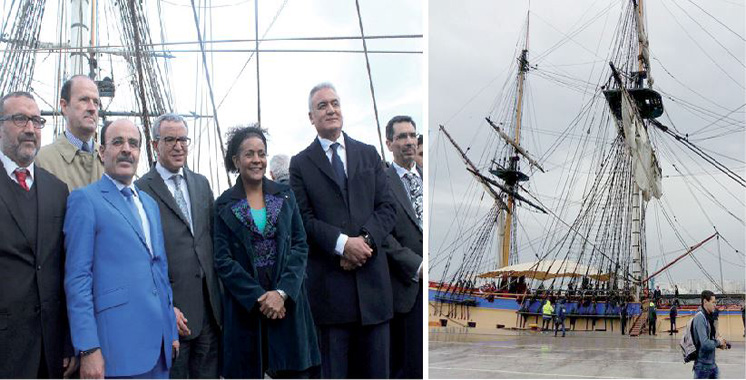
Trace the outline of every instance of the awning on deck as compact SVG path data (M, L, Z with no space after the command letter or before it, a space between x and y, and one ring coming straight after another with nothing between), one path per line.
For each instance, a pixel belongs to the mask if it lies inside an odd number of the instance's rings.
M543 280L559 277L587 277L603 281L608 281L609 277L609 273L601 273L600 269L572 261L554 260L544 260L540 261L522 263L504 267L497 270L486 272L478 275L479 278L490 278L499 277L506 275L516 277L523 276L534 279Z

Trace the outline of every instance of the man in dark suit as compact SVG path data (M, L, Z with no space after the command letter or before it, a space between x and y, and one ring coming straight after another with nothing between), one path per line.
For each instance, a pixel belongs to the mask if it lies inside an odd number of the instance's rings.
M45 122L32 95L26 92L14 92L0 98L0 226L0 319L0 378L60 378L67 375L75 369L77 361L74 357L70 340L62 281L64 274L64 254L62 230L68 193L67 186L47 171L33 164L41 143L41 130Z
M64 227L66 255L65 272L65 291L73 346L81 355L80 372L81 378L125 377L150 378L168 378L172 357L178 355L179 341L173 307L173 295L170 284L159 209L155 201L131 183L138 166L142 138L138 129L130 120L119 119L101 129L101 151L105 172L102 179L87 186L73 191L68 198Z
M135 183L139 189L149 194L158 204L161 215L170 280L174 295L174 309L180 336L180 353L170 371L170 378L218 378L218 348L222 318L219 283L213 265L212 232L214 196L206 177L189 170L185 165L190 141L185 120L176 114L165 114L156 119L152 130L154 147L157 152L158 162L149 172Z
M423 298L422 269L423 229L422 231L423 193L422 168L416 165L415 159L417 155L417 138L415 122L408 116L396 116L389 121L386 127L386 145L393 154L394 162L386 171L391 191L396 202L397 214L395 227L383 245L389 261L395 313L391 325L391 378L423 378L422 346L423 342Z
M396 213L380 157L372 146L361 143L342 133L343 120L339 98L332 84L322 83L312 89L309 96L309 119L316 129L318 135L311 145L290 160L290 182L296 196L308 237L309 253L307 268L309 298L314 319L319 329L319 342L322 359L322 378L387 378L389 374L389 320L393 317L391 284L386 256L379 248L393 227Z

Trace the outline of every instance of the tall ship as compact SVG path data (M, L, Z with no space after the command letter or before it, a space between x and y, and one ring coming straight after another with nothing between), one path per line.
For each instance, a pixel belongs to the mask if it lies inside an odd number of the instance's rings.
M672 276L672 268L694 262L698 272L693 274L718 295L721 324L728 337L742 337L744 196L745 182L742 160L735 165L708 145L708 138L690 138L689 133L705 131L710 139L727 131L744 139L743 105L734 109L706 109L657 85L656 76L675 76L651 52L646 1L624 0L607 57L598 56L586 78L578 78L545 60L547 55L564 44L575 43L584 30L603 14L619 9L620 2L613 3L569 32L559 31L560 41L539 55L533 55L531 48L531 23L546 20L527 12L513 60L513 71L487 116L467 118L476 130L467 148L453 133L455 129L464 137L467 126L445 121L438 124L435 143L459 159L470 179L466 192L453 196L454 212L442 220L431 210L429 321L431 327L532 330L541 328L544 303L564 302L572 328L583 331L618 331L623 314L628 318L631 336L646 332L649 308L655 308L662 331L671 305L677 306L683 327L699 306L699 293ZM536 132L539 109L527 111L533 102L526 94L539 88L529 77L550 81L576 95L579 111L566 127L555 125L557 140L543 144L525 130ZM711 229L689 232L676 216L694 204L677 205L681 185L667 191L663 166L675 170L675 177L692 177L689 189L703 219L711 223ZM677 126L666 104L685 103L691 110L709 115L697 123L701 129L690 132ZM430 169L431 208L447 203L436 190L455 187L441 178L455 169L455 159ZM723 69L728 85L743 88L743 80ZM723 263L734 273L736 287L725 285ZM702 255L716 254L719 268L703 264ZM532 182L544 176L551 178L540 186ZM712 190L715 186L725 189L725 196ZM697 177L702 173L708 176L706 184ZM434 231L441 222L446 233ZM655 292L662 283L666 292ZM733 102L743 104L743 96ZM665 232L674 238L663 239ZM471 145L483 148L475 152Z

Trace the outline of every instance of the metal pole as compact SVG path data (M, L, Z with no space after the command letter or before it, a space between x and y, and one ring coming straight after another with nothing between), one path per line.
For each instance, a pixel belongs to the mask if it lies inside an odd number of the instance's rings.
M255 55L256 59L256 72L257 94L257 122L261 128L261 113L260 90L260 77L259 54L259 46L258 23L259 18L258 7L258 0L255 0L255 38L256 36L255 45L256 51Z

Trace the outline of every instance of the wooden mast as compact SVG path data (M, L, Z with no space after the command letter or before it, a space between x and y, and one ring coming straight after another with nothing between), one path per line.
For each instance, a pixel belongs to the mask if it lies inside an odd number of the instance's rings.
M520 131L522 119L522 109L524 86L525 75L528 70L528 60L529 32L530 10L527 16L525 46L519 59L518 86L518 95L516 109L516 118L515 137L514 141L515 145L520 145ZM499 267L504 267L510 265L510 252L512 237L512 227L515 208L515 198L509 193L507 196L507 211L505 215L504 228L502 232L502 246ZM513 154L510 158L510 170L517 170L517 152L513 147ZM512 183L508 185L512 191L516 183Z

